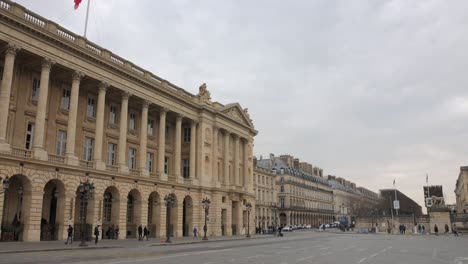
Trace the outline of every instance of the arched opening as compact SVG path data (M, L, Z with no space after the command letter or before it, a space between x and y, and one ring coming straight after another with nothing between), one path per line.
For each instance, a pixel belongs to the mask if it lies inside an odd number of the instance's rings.
M4 241L19 241L23 240L24 228L29 220L29 211L31 196L30 198L31 186L29 179L22 175L15 175L9 179L9 188L4 191L4 198L2 222L1 229L2 227L1 240Z
M174 203L173 207L167 207L166 210L166 214L171 216L170 217L169 226L165 228L169 228L169 233L171 237L175 237L173 236L175 235L177 230L176 231L178 220L178 203L176 195L173 193L172 193L168 195L171 196L172 196L175 202Z
M126 238L136 238L138 233L137 229L138 225L142 224L141 221L141 196L139 191L135 189L134 189L129 192L129 193L127 197L127 201L126 224Z
M185 237L190 236L191 232L193 229L193 204L192 199L190 196L186 196L183 201L183 210L182 215L183 221L182 225L183 229L183 234L181 234Z
M148 220L147 227L149 232L149 237L155 238L156 237L161 236L160 232L161 228L160 226L161 204L160 197L158 193L156 192L152 192L149 197L148 202Z
M47 241L58 240L62 232L63 228L65 200L64 198L65 192L64 186L62 182L58 180L51 180L45 185L44 190L42 207L41 226L41 230L40 241Z
M283 212L284 213L280 213L279 219L280 221L280 226L283 227L287 225L287 217L285 213Z
M117 230L121 230L117 224L119 220L119 192L116 187L110 186L105 190L103 198L102 211L102 239L118 239L118 236L122 236L117 234Z

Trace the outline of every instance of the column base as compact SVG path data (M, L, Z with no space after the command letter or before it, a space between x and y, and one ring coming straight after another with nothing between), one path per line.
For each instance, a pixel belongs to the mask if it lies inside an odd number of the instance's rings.
M95 168L98 170L106 170L106 165L104 161L100 160L95 160Z
M11 153L11 148L10 144L9 144L6 142L0 142L0 153Z
M128 166L124 165L119 165L119 172L123 174L129 174L129 170Z
M145 168L140 168L140 175L145 178L149 178L150 176L150 175L149 171Z
M34 151L34 158L39 160L46 161L48 160L48 155L47 151L42 148L35 148Z
M66 154L66 164L69 165L75 166L79 166L79 161L78 157L73 154Z

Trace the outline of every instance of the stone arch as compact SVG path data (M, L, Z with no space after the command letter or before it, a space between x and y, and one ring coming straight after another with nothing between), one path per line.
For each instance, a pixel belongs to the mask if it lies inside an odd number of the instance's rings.
M147 226L150 233L149 236L152 237L157 237L163 235L161 236L165 235L160 233L161 227L160 223L161 209L164 205L158 192L154 191L149 195L148 202L148 219Z
M141 222L142 202L141 195L140 191L136 189L132 189L128 194L126 204L127 202L126 213L126 238L136 238L138 233L137 229Z
M41 230L40 241L48 241L57 240L63 236L64 225L65 211L65 195L66 191L63 182L57 179L53 179L48 181L45 185L43 191L42 209L41 222Z
M279 218L280 222L280 226L283 227L287 225L287 217L285 213L283 211L281 214L280 212Z
M102 199L102 230L104 230L102 233L102 238L118 238L117 235L116 228L119 227L120 209L120 194L118 189L114 186L110 186L105 189ZM107 231L113 231L108 233L109 235L107 237ZM119 234L120 238L123 235Z
M1 236L1 241L16 241L27 240L28 232L30 230L31 216L30 208L32 200L32 185L30 180L25 176L21 174L17 174L8 179L9 183L9 188L4 191L3 196L3 212L1 225L2 229Z
M193 226L193 200L190 195L185 196L185 197L183 201L182 216L182 236L189 236L192 234Z

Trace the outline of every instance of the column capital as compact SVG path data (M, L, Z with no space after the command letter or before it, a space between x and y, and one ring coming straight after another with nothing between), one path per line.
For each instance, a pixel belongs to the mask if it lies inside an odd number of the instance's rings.
M11 42L7 44L6 53L6 54L10 54L16 56L17 52L22 49L21 48L18 44L12 43Z
M143 108L147 108L151 105L151 101L145 99L144 101L143 99L143 106L142 104Z
M165 107L161 107L160 110L161 115L162 113L166 113L170 110L169 109Z
M190 125L195 126L200 122L197 120L193 120L192 118L191 123L192 124Z
M72 80L75 81L81 81L81 80L84 76L85 74L79 71L74 71L72 74Z
M50 69L55 63L55 61L49 58L44 58L42 61L42 68L46 68Z
M99 91L101 91L106 92L107 88L108 90L109 84L106 82L100 82L99 85Z
M133 95L131 93L127 91L123 91L122 94L122 98L127 100Z
M176 120L177 122L181 122L182 120L185 116L183 114L177 113L176 114Z

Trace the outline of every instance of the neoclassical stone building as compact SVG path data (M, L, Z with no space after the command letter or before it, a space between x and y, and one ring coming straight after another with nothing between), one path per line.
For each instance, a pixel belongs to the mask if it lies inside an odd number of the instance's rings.
M271 226L275 226L279 224L278 213L279 205L277 201L278 197L277 194L276 179L276 175L269 170L264 168L258 167L256 163L257 161L254 156L254 171L253 175L254 189L254 193L256 193L256 205L255 220L256 226L259 230L266 229Z
M468 166L461 166L460 168L460 172L458 178L456 182L455 190L456 200L456 207L457 213L467 213L468 211Z
M276 186L278 195L279 213L279 225L283 226L288 225L310 225L317 227L322 223L330 223L333 219L333 192L327 180L322 177L323 170L319 168L310 166L289 155L283 155L276 157L271 153L269 159L260 158L256 163L258 168L262 168L271 172L276 175Z
M206 197L211 199L208 227L209 235L230 235L243 233L247 224L246 202L254 206L249 226L254 226L255 200L253 186L252 146L256 132L246 109L235 103L225 105L211 101L210 94L205 84L200 86L198 95L191 94L109 51L10 1L2 0L0 4L0 78L0 178L8 179L9 187L0 196L1 239L31 241L65 239L67 224L75 224L75 233L79 238L80 222L85 213L89 232L98 224L105 234L110 227L120 226L119 238L135 237L137 225L149 226L152 236L164 236L166 231L166 210L163 198L169 195L176 197L176 205L171 209L170 228L173 237L189 236L193 228L203 229L204 213L201 202ZM88 178L96 187L85 212L77 194L79 184Z

